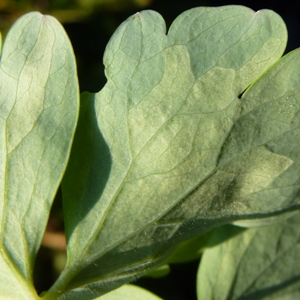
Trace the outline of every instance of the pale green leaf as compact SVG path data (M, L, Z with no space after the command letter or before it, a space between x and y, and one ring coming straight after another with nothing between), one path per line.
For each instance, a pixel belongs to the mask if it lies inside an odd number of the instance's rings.
M7 299L32 299L36 297L32 284L33 268L35 259L48 219L50 208L66 166L75 129L78 112L78 88L75 61L70 43L61 25L52 17L42 15L38 13L29 13L18 20L13 26L5 39L0 65L0 251L0 294ZM30 292L32 296L26 296Z
M197 280L197 291L199 300L215 299L222 300L232 300L237 299L241 300L264 299L299 299L300 295L300 214L298 213L293 217L279 223L269 226L244 230L240 228L232 226L222 227L214 231L210 243L219 245L205 249L199 268ZM231 233L239 234L233 238L221 243L219 243Z
M83 94L82 99L82 111L69 166L63 182L63 189L68 245L68 265L48 295L69 290L59 299L72 299L76 295L88 299L105 293L143 274L150 268L163 261L172 250L172 245L222 224L235 221L266 218L295 210L299 205L299 175L297 134L300 105L298 87L300 70L293 67L300 58L297 50L267 71L282 56L286 43L286 27L277 13L266 10L256 12L242 6L226 6L215 8L195 8L180 15L174 22L166 35L165 23L160 15L152 11L141 12L131 17L120 26L108 44L104 58L108 83L98 94ZM261 77L241 98L240 94Z
M33 300L38 299L37 295L32 283L26 281L22 275L23 274L19 274L14 265L11 264L6 258L6 254L1 248L0 257L0 294L2 299L9 300L18 300L16 299Z
M95 299L108 300L156 300L160 300L161 298L146 290L137 286L131 285L125 285L101 297Z

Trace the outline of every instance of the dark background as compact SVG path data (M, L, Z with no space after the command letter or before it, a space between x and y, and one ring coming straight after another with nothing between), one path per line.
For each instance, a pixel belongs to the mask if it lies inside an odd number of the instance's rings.
M80 87L81 91L98 92L105 83L104 71L102 59L106 44L116 28L127 18L138 11L145 9L157 10L165 19L167 26L182 12L195 6L217 6L235 4L248 6L256 11L265 8L274 10L283 18L287 26L289 37L287 52L300 46L300 1L240 1L200 0L88 0L0 0L0 29L4 35L17 18L26 12L36 10L53 15L64 25L73 45L77 62ZM134 283L147 288L166 300L196 300L196 274L199 261L186 264L171 266L171 273L162 279L155 279L143 278ZM57 245L51 243L41 248L36 265L36 286L39 292L48 289L56 277L64 262L64 251L58 249ZM48 228L48 231L61 233L63 230L61 200L59 192L52 210Z

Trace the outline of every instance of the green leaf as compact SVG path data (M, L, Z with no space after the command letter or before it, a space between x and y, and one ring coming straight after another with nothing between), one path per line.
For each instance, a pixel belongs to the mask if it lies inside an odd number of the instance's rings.
M170 272L171 270L169 265L168 264L164 264L157 267L158 268L153 269L149 272L144 275L144 277L148 277L157 279L160 278L167 276Z
M300 79L300 73L295 68L294 64L300 60L300 49L297 49L285 56L264 76L251 88L244 94L242 110L243 115L236 123L224 145L224 151L220 160L222 164L227 160L232 159L232 151L238 149L243 153L248 152L250 147L254 147L265 142L265 147L272 153L280 154L292 160L293 164L284 172L269 184L268 187L259 191L250 197L244 199L243 204L249 207L250 210L257 209L261 211L266 211L275 205L280 209L282 207L295 207L299 209L299 196L298 191L300 175L300 155L296 145L300 135L299 124L299 114L298 114L300 94L296 88ZM245 222L238 221L237 224L254 225L258 225L257 219L252 222L248 220ZM247 128L247 134L243 134L241 128ZM261 220L259 223L263 224L265 220Z
M87 299L103 294L143 274L150 268L163 261L172 250L172 245L228 222L274 217L299 208L299 174L297 134L299 126L299 97L298 86L300 72L295 66L300 59L298 50L289 55L267 71L282 56L286 43L286 28L280 17L272 11L266 10L256 12L242 6L226 6L215 8L200 7L185 12L176 19L166 35L165 23L160 15L150 10L134 15L120 26L108 44L104 58L108 83L98 94L84 94L82 98L82 113L68 169L63 182L63 189L68 247L68 265L49 295L68 290L60 299L74 299L75 295ZM239 96L251 85L244 97Z
M244 230L237 227L222 227L214 231L210 244L219 244L214 247L205 249L198 272L197 283L198 300L203 300L210 299L229 300L238 299L242 300L259 299L298 299L300 296L300 214L298 213L293 217L288 219L283 222L269 226ZM230 233L239 234L226 242L218 243Z
M212 232L208 232L208 233L189 239L178 244L174 249L168 258L163 262L164 264L147 273L144 277L148 277L157 278L164 277L170 273L170 268L169 264L179 264L197 260L201 257L201 255L208 243L211 233Z
M197 236L191 239L189 239L178 244L170 256L167 260L167 263L171 264L176 263L183 263L199 259L209 240L211 233L212 232L208 232L200 236Z
M33 268L36 255L46 226L51 205L66 167L77 119L79 97L75 61L70 43L61 25L52 17L42 15L38 13L29 13L18 20L10 30L5 40L0 65L0 227L0 295L6 299L33 299L37 297L32 282Z
M211 235L213 231L210 231L206 233L187 240L180 243L174 248L174 250L171 255L167 258L166 263L172 264L175 263L183 263L199 259L206 248L211 246L211 242L209 245L208 243L210 240ZM222 242L232 237L232 235L228 233ZM223 225L224 227L228 226L232 226L230 225Z
M132 285L125 285L107 294L95 299L108 300L142 300L140 299L147 300L160 300L161 298L140 287Z

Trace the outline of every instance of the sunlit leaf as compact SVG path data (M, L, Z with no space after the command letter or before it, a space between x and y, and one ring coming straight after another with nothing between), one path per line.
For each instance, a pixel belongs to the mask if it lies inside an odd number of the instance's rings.
M2 299L33 299L37 297L33 285L33 268L35 259L48 219L50 208L66 166L75 129L78 111L78 86L76 76L75 60L70 43L61 25L52 17L42 15L38 13L29 13L18 20L11 29L5 40L0 65L0 246L0 294Z
M137 286L131 285L125 285L103 296L96 299L107 300L142 300L140 299L147 300L160 300L161 298L153 294L148 291Z
M63 189L68 249L68 259L66 268L50 291L49 296L64 291L59 299L92 299L138 277L164 260L172 250L173 245L225 223L244 220L249 225L273 222L283 213L290 214L299 208L299 116L300 103L298 87L300 72L295 66L299 60L299 51L295 51L279 61L286 44L286 27L277 13L266 10L255 12L242 6L227 6L215 8L195 8L184 13L175 20L167 34L165 24L161 16L153 11L147 11L134 15L120 26L108 44L104 58L108 83L98 94L83 94L81 115L69 166L63 182Z

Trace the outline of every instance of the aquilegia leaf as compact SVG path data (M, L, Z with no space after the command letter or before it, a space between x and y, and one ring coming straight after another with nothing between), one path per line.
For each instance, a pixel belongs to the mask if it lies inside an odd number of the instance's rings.
M67 163L77 120L79 96L74 55L69 41L61 25L52 17L42 15L38 13L29 13L18 20L11 29L5 40L0 65L0 227L0 293L2 299L36 299L37 295L33 286L33 270L35 258L41 242L48 219L51 206Z
M167 34L164 21L160 15L152 11L141 12L131 17L120 26L108 44L104 58L108 82L99 94L82 94L82 111L69 166L63 182L63 189L68 247L68 263L59 280L49 293L63 292L59 299L89 299L105 293L139 276L166 256L174 244L225 223L246 219L252 226L258 219L273 217L299 208L299 153L298 149L300 94L297 88L300 78L300 70L293 68L300 57L298 50L279 61L286 44L286 27L277 13L266 10L255 12L242 6L227 6L215 8L196 8L183 13L174 21Z
M198 300L204 300L208 299L231 300L237 299L241 300L262 299L298 299L300 296L300 213L298 212L295 216L277 224L245 230L237 227L227 225L214 230L208 248L204 251L199 268L197 282ZM239 234L234 237L224 242L224 238L233 233Z

